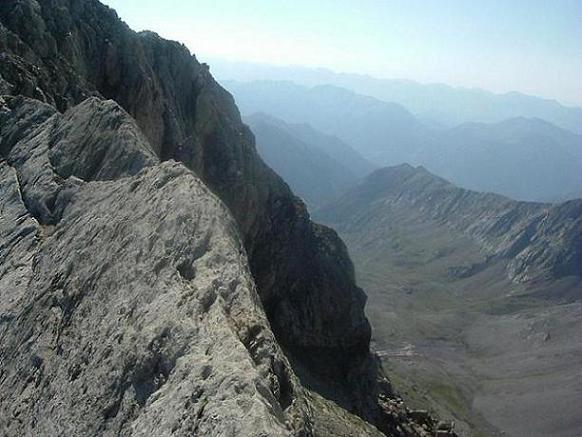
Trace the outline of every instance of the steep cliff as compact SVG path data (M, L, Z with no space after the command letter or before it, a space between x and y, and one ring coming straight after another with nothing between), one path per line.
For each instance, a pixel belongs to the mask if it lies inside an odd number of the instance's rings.
M199 64L183 45L163 40L153 33L136 34L120 21L113 11L92 0L10 1L1 4L3 61L0 74L11 86L9 92L43 100L62 111L92 95L98 95L115 100L135 119L161 160L176 159L194 171L228 206L237 220L249 255L252 270L263 300L280 338L290 347L310 346L359 350L361 357L366 354L370 328L363 316L364 294L354 285L353 271L342 244L331 231L313 224L302 205L279 178L258 159L251 132L244 126L231 96L214 82L206 66ZM321 304L331 297L339 305L335 309ZM309 313L318 314L318 320L310 319Z
M307 395L303 386L313 389L386 432L398 435L423 435L435 425L428 417L417 421L393 395L380 367L369 351L370 327L363 311L366 296L355 284L353 267L343 243L332 230L311 222L304 206L256 154L253 136L242 121L231 96L214 82L206 66L198 63L185 47L150 33L134 33L109 9L95 0L7 0L0 3L0 85L1 89L0 140L2 191L2 292L0 386L3 425L9 434L64 433L123 435L298 435L377 434L375 428L315 394Z

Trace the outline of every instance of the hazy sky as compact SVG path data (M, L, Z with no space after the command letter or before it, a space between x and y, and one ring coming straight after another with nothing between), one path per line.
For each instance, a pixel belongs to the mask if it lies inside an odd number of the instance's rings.
M202 62L214 58L282 65L296 65L326 67L337 71L363 73L386 78L402 78L426 82L441 82L456 86L478 87L498 92L517 91L557 99L568 104L582 105L582 0L272 0L101 0L116 9L121 17L136 30L152 29L164 37L183 41Z

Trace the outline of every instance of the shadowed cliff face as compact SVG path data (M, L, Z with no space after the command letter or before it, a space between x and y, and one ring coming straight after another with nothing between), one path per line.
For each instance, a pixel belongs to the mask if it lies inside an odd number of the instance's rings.
M177 160L191 170L224 202L233 216L246 253L253 281L275 336L304 382L388 432L401 435L420 432L401 405L385 396L391 390L375 360L369 353L370 326L364 315L365 294L355 285L353 267L343 243L331 229L312 223L303 203L294 197L287 185L258 158L251 132L244 126L231 96L216 84L205 66L198 63L182 45L162 39L151 33L134 34L112 11L94 0L10 0L0 3L0 81L1 93L37 99L7 98L3 105L0 151L19 181L19 192L30 219L39 222L39 235L60 225L69 198L78 191L77 182L134 178L159 161ZM296 429L310 430L302 425L301 396L289 396L295 381L284 376L284 365L275 365L274 374L272 393L281 398L281 408L288 408L292 398L299 403L283 420L299 417ZM131 371L111 390L125 392L134 381ZM50 251L46 263L64 248L55 244L38 249ZM135 419L135 410L118 405L128 418ZM46 312L38 302L34 313L42 320ZM191 276L190 268L180 265L176 267L187 278ZM151 266L145 261L135 267L146 273ZM119 186L102 185L102 189L117 191ZM26 270L37 266L28 264L17 268ZM156 213L151 220L164 220ZM117 208L104 202L102 208ZM110 219L125 221L124 215ZM170 211L179 205L165 205ZM83 225L70 232L82 232ZM73 286L65 281L64 290ZM49 278L37 278L45 284ZM155 193L142 193L144 198Z
M0 70L4 92L32 97L54 105L62 111L92 95L98 95L113 99L134 117L159 158L179 160L203 179L229 207L238 222L258 288L277 336L288 349L308 347L350 351L346 366L354 359L367 359L370 330L369 325L363 314L364 294L355 286L352 267L344 246L332 231L311 222L303 205L292 194L282 180L263 164L256 154L252 134L242 123L231 96L216 84L205 65L199 64L183 45L166 41L151 33L136 34L120 21L113 11L92 0L62 0L24 1L8 0L0 6L2 25L1 48L3 53Z

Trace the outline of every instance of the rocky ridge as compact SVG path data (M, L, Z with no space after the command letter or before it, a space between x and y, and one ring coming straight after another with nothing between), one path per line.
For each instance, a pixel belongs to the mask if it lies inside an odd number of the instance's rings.
M582 277L582 200L573 200L557 205L529 202L519 202L492 193L481 193L459 188L445 180L430 173L421 166L403 165L377 170L336 203L317 214L327 223L335 223L340 230L363 225L361 223L381 217L382 208L404 204L415 207L420 215L465 233L477 241L490 259L508 259L507 273L511 280L522 283L558 279L569 276Z
M312 223L304 207L292 194L284 182L257 158L252 134L242 123L231 96L214 82L206 66L199 64L183 45L163 40L153 33L133 33L112 11L96 1L8 1L1 4L3 58L1 75L11 86L9 92L42 100L62 111L94 95L113 99L133 117L150 143L154 153L162 160L175 159L194 171L226 204L237 220L258 289L274 329L287 348L320 348L322 355L329 350L343 350L366 361L370 327L363 314L364 294L354 283L352 267L343 245L331 230Z
M7 435L59 434L72 432L82 435L301 435L377 434L377 429L347 412L353 412L385 432L396 435L425 435L437 425L431 418L416 419L394 396L375 358L369 352L370 326L363 312L365 294L355 285L353 267L343 244L332 230L311 222L303 204L295 198L284 182L258 159L252 135L242 122L232 99L184 47L148 32L135 34L113 12L95 0L7 0L0 5L0 85L3 95L0 111L1 245L0 391L2 426ZM309 401L305 385L338 402L346 411L322 398L323 406ZM338 422L336 431L318 420L318 408Z
M305 407L295 393L300 387L275 339L260 304L235 223L221 201L189 170L174 161L160 164L130 116L113 102L91 99L62 115L46 104L19 97L6 99L2 108L3 150L9 151L1 165L2 187L2 235L11 231L16 237L3 239L2 264L9 272L0 278L1 290L11 290L8 302L3 305L1 364L2 413L0 423L6 435L96 435L183 435L190 433L206 435L249 434L287 435L292 430L307 430ZM241 422L236 405L242 405L251 417Z

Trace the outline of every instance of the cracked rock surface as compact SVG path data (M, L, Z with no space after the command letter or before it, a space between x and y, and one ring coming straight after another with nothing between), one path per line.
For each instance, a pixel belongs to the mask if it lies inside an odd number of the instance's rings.
M132 435L301 436L378 435L380 431L395 436L429 435L431 422L418 424L404 406L394 400L390 385L369 347L371 329L364 313L365 295L355 283L353 266L344 245L333 230L312 222L304 205L257 155L252 134L242 121L232 98L184 46L148 32L134 33L109 9L96 0L4 0L0 4L0 147L0 430L7 435Z
M248 255L252 274L269 319L278 338L290 352L306 348L314 349L329 362L337 362L338 356L346 357L343 367L353 368L369 358L370 326L364 314L365 295L355 284L353 267L344 245L333 231L312 222L304 205L293 194L283 180L264 164L257 154L252 133L242 122L232 97L214 81L207 66L198 62L182 44L165 40L151 32L134 33L112 10L95 0L7 0L0 3L0 78L8 94L24 96L45 102L47 115L57 110L65 114L54 134L42 141L51 142L67 130L67 111L95 95L103 100L112 99L131 116L139 130L129 128L123 140L130 143L141 135L147 139L155 156L162 161L172 159L181 162L195 173L228 207L236 221ZM101 135L97 135L83 147L75 148L61 142L58 149L49 155L52 163L65 177L79 170L58 162L63 154L79 153L79 160L68 160L69 166L84 166L84 176L96 179L111 177L110 171L130 172L136 169L101 166L99 175L84 160L101 159L107 148L104 141L95 149ZM53 197L31 192L30 203L35 203L46 220L55 220L47 215ZM54 190L50 174L46 174L44 192ZM118 148L111 147L105 157L128 163L110 154ZM342 379L344 375L334 375L334 379Z
M14 110L23 128L0 167L2 259L2 313L0 357L0 427L9 435L287 435L307 428L298 382L274 339L253 282L236 225L226 208L189 169L175 162L158 163L128 115L112 102L90 100L63 117L56 112L43 121L44 104L19 98L14 109L5 108L4 115ZM96 129L108 138L108 125L116 153L102 153L100 161L84 154L100 151L92 134ZM35 116L38 124L31 125L17 108ZM75 148L60 155L62 147ZM105 107L107 117L99 117Z

